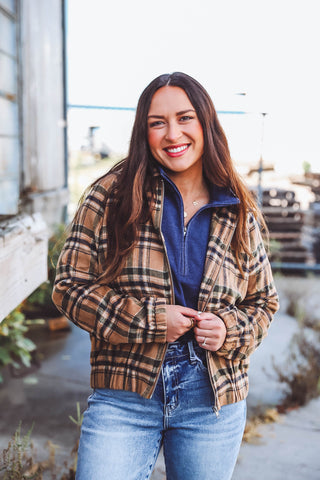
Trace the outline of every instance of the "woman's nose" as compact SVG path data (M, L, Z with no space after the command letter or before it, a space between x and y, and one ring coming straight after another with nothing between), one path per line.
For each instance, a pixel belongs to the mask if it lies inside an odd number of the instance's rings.
M169 123L168 124L166 134L166 139L171 142L178 140L181 135L181 131L180 127L177 123L173 122Z

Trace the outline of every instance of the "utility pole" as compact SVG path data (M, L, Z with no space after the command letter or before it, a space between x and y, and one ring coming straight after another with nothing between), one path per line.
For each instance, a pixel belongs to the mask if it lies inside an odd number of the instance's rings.
M262 125L261 136L260 155L258 171L258 188L257 195L258 203L261 209L263 203L263 199L262 178L262 174L264 169L263 160L264 135L265 122L265 118L267 114L267 113L263 112L261 113L262 117Z

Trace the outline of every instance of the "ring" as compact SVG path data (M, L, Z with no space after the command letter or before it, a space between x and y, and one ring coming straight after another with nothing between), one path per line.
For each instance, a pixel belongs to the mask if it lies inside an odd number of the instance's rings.
M202 344L204 347L206 345L206 341L207 339L208 338L204 337L204 340Z
M193 328L194 326L194 318L190 318L190 328Z

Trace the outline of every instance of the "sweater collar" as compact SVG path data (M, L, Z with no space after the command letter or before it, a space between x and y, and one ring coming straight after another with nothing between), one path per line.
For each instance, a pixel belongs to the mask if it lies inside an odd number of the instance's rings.
M210 183L209 182L210 202L207 206L214 207L219 207L235 205L239 204L241 202L231 189L224 187L220 187L214 184ZM167 182L177 191L178 191L176 186L173 181L172 181L160 166L158 172L163 179Z

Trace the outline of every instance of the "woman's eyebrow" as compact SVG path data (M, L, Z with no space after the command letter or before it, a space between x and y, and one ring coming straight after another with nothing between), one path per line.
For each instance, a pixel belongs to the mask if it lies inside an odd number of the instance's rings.
M189 112L191 112L195 113L195 110L193 109L186 109L188 110L184 110L179 112L178 111L176 115L178 116L183 115Z
M176 116L179 116L185 114L189 112L191 112L195 113L195 110L191 109L187 109L187 110L180 111L176 113ZM149 117L147 118L157 118L161 119L164 118L164 115L156 115L152 114L147 116Z

